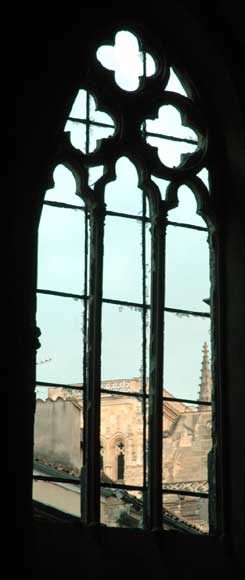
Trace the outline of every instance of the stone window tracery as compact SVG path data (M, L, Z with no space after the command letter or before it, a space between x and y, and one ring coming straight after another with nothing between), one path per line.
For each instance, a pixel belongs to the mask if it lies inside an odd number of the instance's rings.
M118 334L125 336L120 355L127 362L130 358L130 333L125 326L134 327L134 341L139 343L134 370L140 369L140 390L133 395L140 406L142 421L136 428L142 434L142 484L134 487L141 492L144 528L161 529L163 514L164 475L162 465L162 417L164 401L172 398L163 395L164 373L171 358L166 355L166 346L173 318L178 318L176 328L176 353L178 349L178 337L188 333L188 325L196 329L197 323L209 324L210 313L202 308L200 294L193 307L188 292L183 305L180 283L174 279L175 273L168 258L176 230L182 231L183 247L195 249L201 247L207 235L213 267L215 262L216 220L207 178L209 138L207 123L198 99L187 83L181 85L181 75L176 75L158 41L154 47L146 39L130 31L113 31L110 45L106 39L97 47L88 72L71 110L57 151L56 166L65 168L72 183L72 199L55 197L50 189L45 201L45 210L59 212L63 209L82 218L82 232L83 258L75 257L80 268L78 277L67 291L39 287L39 297L59 296L61 300L72 299L74 310L80 306L80 331L82 323L82 347L77 351L82 357L80 389L83 393L84 441L83 465L86 496L83 518L86 523L100 522L100 490L107 485L100 480L100 471L104 466L103 449L100 445L100 404L102 396L130 396L127 377L104 377L106 360L119 358L117 347ZM125 482L125 446L121 440L116 446L117 480ZM195 218L181 222L178 212L189 196L196 209ZM126 34L131 59L122 67L122 40ZM129 241L138 227L139 245L130 247ZM122 193L125 188L125 175L131 176L127 188L134 193L128 197ZM64 229L68 237L70 232L75 230L72 220L68 219ZM197 402L184 394L178 399L193 406ZM125 295L124 279L136 271ZM66 319L61 305L57 310L56 319ZM172 275L176 292L174 297L168 281ZM211 287L211 309L214 301L215 279ZM114 344L108 356L108 335ZM190 242L187 237L195 234L198 241ZM199 401L199 405L211 406L211 401ZM123 323L123 312L130 314L127 322ZM53 383L60 384L61 379L58 374ZM57 218L57 231L63 227ZM111 284L112 269L116 284ZM185 446L190 444L188 431ZM121 190L116 198L116 186ZM201 497L209 498L205 491ZM77 239L81 233L77 228Z

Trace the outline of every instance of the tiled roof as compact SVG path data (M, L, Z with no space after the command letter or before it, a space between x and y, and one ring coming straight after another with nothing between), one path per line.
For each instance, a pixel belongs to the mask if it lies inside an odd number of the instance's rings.
M188 521L178 517L169 510L163 507L163 523L172 528L178 531L190 533L203 534L207 533L200 527L202 526L194 525ZM108 488L101 488L102 495L107 496L113 496L121 499L126 503L131 504L134 509L138 512L143 509L143 502L134 496L126 490L122 489L108 487ZM181 483L176 483L164 484L165 489L169 489L177 489L192 491L207 491L208 482L183 482ZM34 467L36 470L45 468L45 471L51 471L50 475L61 476L61 484L62 482L62 474L64 479L65 474L72 475L71 471L63 469L63 472L53 464L48 464L42 460L34 460ZM113 485L114 481L102 471L101 474L101 482ZM75 477L72 479L78 480L81 478ZM39 513L40 511L40 505L39 507Z

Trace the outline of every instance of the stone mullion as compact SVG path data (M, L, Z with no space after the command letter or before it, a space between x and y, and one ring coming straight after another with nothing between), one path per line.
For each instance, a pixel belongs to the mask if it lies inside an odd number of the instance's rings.
M162 402L163 380L163 344L165 285L165 243L167 212L164 202L160 202L157 215L152 219L152 269L151 292L151 325L150 348L150 370L149 393L149 447L148 480L147 523L147 527L153 530L158 530L162 529L162 425L163 415Z
M90 216L91 231L90 254L90 284L89 307L88 350L88 367L87 384L85 404L85 426L86 436L85 463L83 471L82 483L83 487L82 498L82 520L87 524L99 524L100 520L100 402L101 364L101 324L102 312L103 252L104 222L105 210L104 205L99 203L92 206Z

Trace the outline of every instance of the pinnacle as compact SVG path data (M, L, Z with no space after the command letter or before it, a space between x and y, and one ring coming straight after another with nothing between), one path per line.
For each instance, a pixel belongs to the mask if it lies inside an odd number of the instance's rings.
M202 348L203 355L201 371L200 383L199 400L202 401L211 401L211 375L209 361L209 357L208 346L207 342L204 342L203 349ZM202 405L199 405L199 411L202 411L206 409L206 407Z

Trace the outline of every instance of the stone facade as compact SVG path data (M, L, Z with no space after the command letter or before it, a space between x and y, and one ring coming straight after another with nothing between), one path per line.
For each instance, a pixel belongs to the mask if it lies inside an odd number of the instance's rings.
M113 480L118 482L118 456L120 452L124 454L124 483L132 485L142 485L143 481L143 422L142 405L141 400L130 396L120 395L120 391L132 393L135 392L140 392L141 383L140 379L135 379L106 381L101 384L102 388L113 390L115 394L102 394L101 401L101 453L104 472ZM183 414L189 415L195 409L178 402L171 402L165 401L163 409L163 433L170 436L170 428L179 416ZM49 388L49 398L55 401L60 399L76 401L81 410L80 419L80 428L83 429L83 406L81 394L83 392L75 390L71 393L67 394L64 388ZM164 396L173 396L164 389Z

